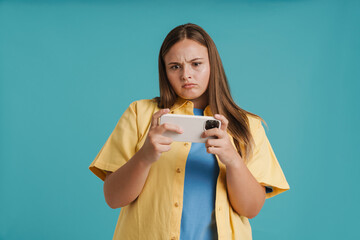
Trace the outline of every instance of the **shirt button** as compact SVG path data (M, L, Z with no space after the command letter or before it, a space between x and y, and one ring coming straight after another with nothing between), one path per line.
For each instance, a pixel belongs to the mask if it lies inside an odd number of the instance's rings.
M184 144L184 146L188 146L189 145L186 141Z
M176 237L172 237L171 240L176 240Z
M179 203L177 202L176 201L174 205L176 206L174 207L177 207L179 206Z
M181 173L181 169L179 168L177 168L176 171L177 173Z
M169 112L173 114L175 112L173 111Z

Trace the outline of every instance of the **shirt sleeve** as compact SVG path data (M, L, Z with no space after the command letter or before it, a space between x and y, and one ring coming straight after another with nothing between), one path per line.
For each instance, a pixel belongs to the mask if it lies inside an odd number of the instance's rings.
M138 137L137 118L134 106L136 104L132 103L123 114L119 120L115 128L108 139L89 167L92 172L101 179L105 181L106 171L114 172L123 165L135 154L136 150L136 146L138 141Z
M271 191L267 191L266 198L269 198L281 193L289 189L289 186L277 159L270 144L260 120L257 119L250 122L250 127L255 144L252 157L248 160L247 165L248 168L252 174L260 184L273 190Z

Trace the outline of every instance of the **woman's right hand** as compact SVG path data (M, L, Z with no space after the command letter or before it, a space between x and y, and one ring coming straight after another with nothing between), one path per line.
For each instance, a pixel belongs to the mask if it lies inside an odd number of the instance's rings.
M151 164L159 159L161 155L161 153L169 151L171 149L170 144L174 141L170 138L162 135L165 131L172 131L180 134L184 131L176 125L166 123L159 125L159 119L161 116L170 112L170 109L162 109L157 112L153 114L152 119L151 125L146 139L144 144L139 151L142 156L141 159L145 161L149 164Z

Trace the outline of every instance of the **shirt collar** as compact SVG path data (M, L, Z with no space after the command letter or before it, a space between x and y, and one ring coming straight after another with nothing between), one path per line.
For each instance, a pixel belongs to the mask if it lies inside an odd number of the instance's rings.
M177 108L183 107L183 106L188 104L192 104L192 102L182 98L178 97L173 105L170 109L172 111L179 109Z
M185 108L189 107L189 108L193 109L194 107L193 103L189 100L188 100L178 97L173 105L170 109L172 112L180 108ZM211 105L207 105L205 109L204 110L204 116L213 116L210 106Z
M204 116L213 116L213 113L212 113L210 105L207 105L205 109L204 110Z

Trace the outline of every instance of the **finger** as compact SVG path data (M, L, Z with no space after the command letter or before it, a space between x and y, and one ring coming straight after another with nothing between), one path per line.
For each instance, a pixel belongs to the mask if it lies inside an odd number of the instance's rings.
M207 150L208 153L213 154L217 154L221 153L222 149L221 148L213 147L208 147Z
M166 137L162 135L159 135L158 140L158 144L163 145L170 145L173 141L173 139L169 137Z
M163 145L159 144L155 146L155 151L159 152L160 153L169 151L171 148L171 146L169 145Z
M162 152L167 152L171 150L171 146L169 145L162 145L161 153Z
M152 128L157 126L159 125L158 121L159 123L158 119L163 115L168 113L169 111L170 113L170 109L166 108L167 109L162 109L153 114L152 119L151 126Z
M226 131L228 126L229 121L225 118L226 117L220 114L216 114L215 113L214 118L221 121L221 125L220 129L224 131Z
M166 131L177 132L175 133L182 134L183 132L183 131L178 125L167 123L163 123L165 124L161 124L158 128L158 131L157 132L161 134L162 134Z
M204 131L201 137L205 138L210 137L212 137L223 138L224 134L224 131L217 128L214 128Z
M206 148L211 147L222 147L224 142L223 139L209 139L205 142L205 146Z

